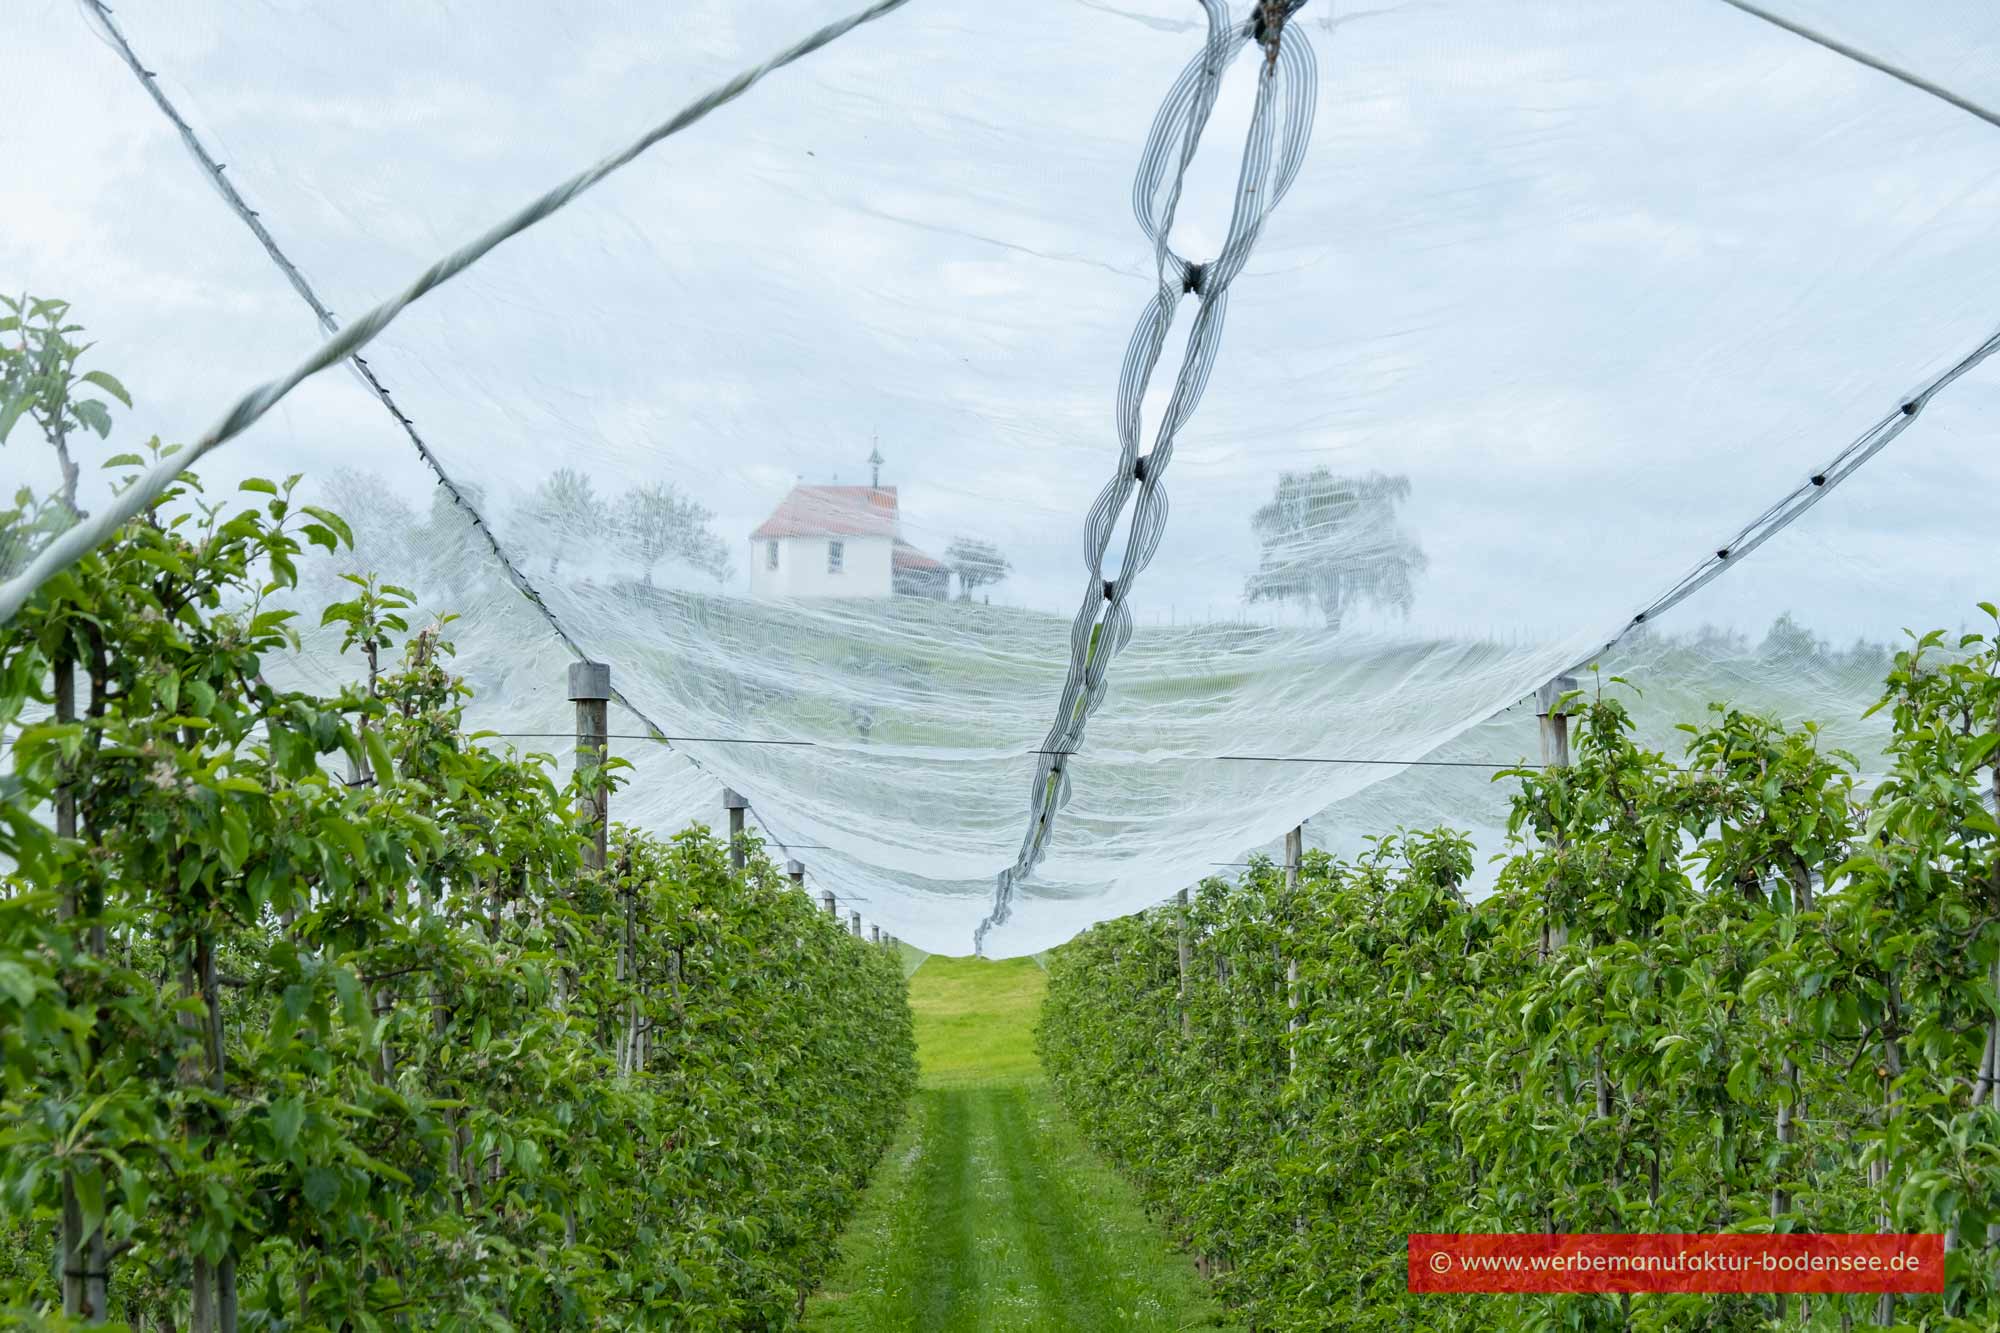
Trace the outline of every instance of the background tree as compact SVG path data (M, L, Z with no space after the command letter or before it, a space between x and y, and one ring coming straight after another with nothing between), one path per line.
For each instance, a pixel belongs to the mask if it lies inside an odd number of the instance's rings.
M550 574L558 572L565 540L602 534L611 523L610 507L596 494L590 477L574 469L562 468L555 471L539 485L518 517L526 547L548 554Z
M1830 645L1793 617L1790 611L1780 614L1772 624L1758 648L1757 653L1761 658L1797 661L1807 661L1826 657L1831 653Z
M346 586L336 580L352 569L421 570L420 553L426 544L417 513L382 476L372 472L343 467L328 472L322 485L328 507L348 518L354 538L352 560L342 569L325 571L337 581L328 587L338 590Z
M726 582L732 573L727 544L709 529L714 514L698 502L679 493L669 482L642 487L623 496L617 511L617 534L625 551L640 562L646 586L651 586L654 566L663 558L677 560L712 577L719 583Z
M993 543L961 536L953 539L946 549L945 562L960 580L962 600L969 600L977 588L1002 582L1011 570L1011 565Z
M1373 472L1360 476L1338 476L1322 465L1306 473L1281 472L1273 499L1255 512L1251 524L1263 548L1258 570L1245 581L1246 601L1291 601L1319 608L1329 629L1338 630L1346 613L1364 602L1407 615L1414 603L1414 584L1429 562L1416 542L1397 522L1396 509L1411 493L1409 478Z

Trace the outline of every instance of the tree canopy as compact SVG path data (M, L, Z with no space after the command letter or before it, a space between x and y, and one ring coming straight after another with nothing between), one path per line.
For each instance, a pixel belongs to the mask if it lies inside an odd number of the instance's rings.
M622 497L616 513L617 533L625 551L640 562L645 583L650 586L654 567L664 558L677 560L724 583L732 574L727 544L709 529L714 514L697 501L682 495L671 483L659 483L638 488Z
M946 549L945 562L959 578L962 598L969 600L976 589L1003 581L1011 570L1010 563L992 542L961 536L953 539Z
M1245 600L1294 602L1319 608L1329 629L1338 630L1346 613L1365 603L1407 616L1414 603L1416 581L1429 562L1417 543L1397 522L1397 507L1411 495L1409 478L1373 472L1358 476L1341 476L1322 465L1306 473L1281 472L1273 498L1254 513L1251 524L1263 548L1258 568L1246 581Z

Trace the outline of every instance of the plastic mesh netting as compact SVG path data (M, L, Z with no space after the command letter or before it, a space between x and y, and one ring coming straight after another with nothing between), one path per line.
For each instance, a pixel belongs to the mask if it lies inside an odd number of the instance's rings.
M1533 689L1599 657L1645 689L1638 712L1657 737L1716 697L1825 722L1866 761L1874 736L1858 719L1903 628L1957 627L1994 588L1995 372L1976 361L2000 327L2000 130L1975 113L1726 4L1207 4L1167 0L996 5L909 0L765 79L411 306L349 366L312 377L198 469L211 489L293 471L355 526L357 551L318 570L377 569L448 612L479 722L529 748L567 751L571 651L612 664L614 749L638 765L613 815L664 829L718 817L721 784L748 794L764 831L896 934L930 950L1025 953L1154 900L1306 822L1311 842L1343 848L1400 823L1452 822L1497 839L1504 805L1487 768L1534 755ZM0 282L68 300L138 403L83 457L198 436L247 390L298 365L328 334L301 286L344 324L527 201L858 7L855 1L647 6L198 3L120 9L32 0L0 19L11 54L0 96ZM1776 14L1984 107L2000 100L2000 24L1981 6L1781 2ZM20 431L0 451L9 484L51 485L54 464ZM354 673L329 634L286 668L329 683Z

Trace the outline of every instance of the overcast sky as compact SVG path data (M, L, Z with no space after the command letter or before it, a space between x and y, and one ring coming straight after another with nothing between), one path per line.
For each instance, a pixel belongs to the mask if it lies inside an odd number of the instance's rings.
M1176 447L1166 541L1133 600L1139 623L1236 614L1257 550L1248 519L1286 468L1409 476L1405 520L1430 558L1408 632L1565 644L1612 628L2000 322L2000 130L1716 3L1313 3L1298 20L1319 54L1315 133L1304 169L1235 287L1210 390ZM555 465L585 469L606 493L666 479L709 506L745 564L748 533L795 480L859 482L877 437L912 541L936 553L958 533L997 540L1016 569L995 600L1070 616L1083 589L1082 516L1114 467L1113 396L1126 341L1150 289L1150 248L1129 210L1130 180L1159 99L1201 39L1194 0L913 0L685 133L409 313L369 356L447 466L484 487L500 517ZM335 311L352 316L508 209L854 1L648 5L163 0L118 14L135 47ZM73 0L15 0L0 21L0 285L67 297L139 402L105 450L196 435L241 390L286 368L317 341L312 319ZM1758 629L1789 607L1836 639L1961 620L1973 599L1995 595L1996 380L1970 376L1841 493L1678 616ZM429 481L386 416L347 375L317 379L206 469L212 476L364 467L427 507ZM1852 1L1785 8L1977 97L2000 95L2000 20L1976 3L1888 7ZM1248 113L1252 60L1233 70L1188 185L1175 247L1201 260L1219 243ZM1406 731L1405 744L1433 743L1509 688L1488 681ZM0 455L7 479L47 477L38 443L19 430ZM1225 845L1218 826L1147 863L1147 875ZM997 832L948 877L976 882L1010 839ZM1034 695L995 744L1019 745L1054 698ZM1339 792L1300 778L1273 820ZM1026 801L1013 784L990 798L1010 818ZM1172 376L1189 302L1155 386ZM1334 707L1289 685L1291 707Z

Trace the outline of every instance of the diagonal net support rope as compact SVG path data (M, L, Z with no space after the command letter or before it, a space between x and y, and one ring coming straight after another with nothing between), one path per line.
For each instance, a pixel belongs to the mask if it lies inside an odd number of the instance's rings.
M975 930L975 949L982 953L987 932L1009 920L1015 889L1045 856L1057 815L1071 797L1068 761L1081 744L1089 718L1105 698L1110 664L1134 633L1128 598L1164 535L1168 506L1163 483L1177 436L1200 402L1219 347L1230 287L1247 262L1264 222L1295 180L1309 142L1318 84L1314 54L1302 30L1286 24L1306 0L1260 0L1245 19L1232 23L1225 0L1201 0L1209 23L1204 47L1173 84L1152 124L1132 191L1135 217L1154 248L1157 288L1143 309L1125 355L1117 393L1116 420L1120 451L1117 469L1087 514L1084 563L1090 575L1072 628L1070 668L1030 786L1029 825L1015 863L998 874L992 909ZM1169 240L1185 181L1230 63L1252 44L1263 56L1226 239L1215 259L1196 264L1172 252ZM1199 301L1182 363L1150 450L1141 454L1141 409L1181 300L1191 294ZM1116 575L1106 576L1106 555L1129 505L1129 532Z
M540 223L656 145L742 95L765 76L816 51L859 26L901 7L908 0L878 0L865 8L825 26L762 63L745 70L691 102L617 152L555 186L463 246L438 259L401 292L379 304L327 340L289 373L245 393L221 418L188 447L162 460L92 517L58 535L17 577L0 584L0 625L12 619L38 587L87 553L160 496L180 473L251 426L307 378L355 355L415 302L470 267L502 243Z
M1934 397L2000 350L2000 330L1996 332L1853 440L1816 472L1739 529L1670 588L1638 612L1595 652L1568 668L1562 675L1583 670L1630 634L1663 614L1732 568L1802 516L1911 426Z
M737 97L765 75L810 53L858 26L900 7L907 0L885 0L820 29L760 66L744 72L695 101L617 154L551 191L478 240L436 264L400 298L377 307L362 322L381 317L371 333L342 332L336 316L277 241L257 210L253 209L135 51L104 0L78 0L88 20L133 73L227 205L246 226L315 317L328 342L290 380L274 382L244 397L224 423L238 415L249 400L282 384L276 395L229 433L209 432L218 438L164 461L127 495L146 489L156 473L164 479L130 512L134 514L199 457L249 426L300 381L344 358L370 394L382 404L494 556L511 585L525 597L572 655L582 661L590 655L548 604L398 404L360 349L412 302L472 264L501 241L537 223L653 145ZM130 513L93 520L103 530L9 601L15 585L35 574L39 561L0 589L0 624L11 618L41 582L109 536ZM664 729L614 686L610 697L649 729L646 738L665 744L700 772L713 776L697 757L675 747ZM787 852L792 850L752 805L749 813L771 842ZM345 341L353 350L328 352Z
M1948 88L1878 56L1747 0L1721 0L1724 4L1841 56L1899 81L1995 126L2000 128L2000 114Z
M230 208L258 240L266 254L313 313L324 337L337 336L341 327L332 310L281 247L257 210L252 207L224 172L224 168L160 86L155 72L145 67L103 0L78 0L88 18L131 71L178 134L183 144ZM470 500L398 404L370 363L357 352L346 360L367 391L381 403L494 556L511 585L531 603L572 654L580 660L588 656L503 546L477 506ZM639 711L613 692L619 703L637 715Z

